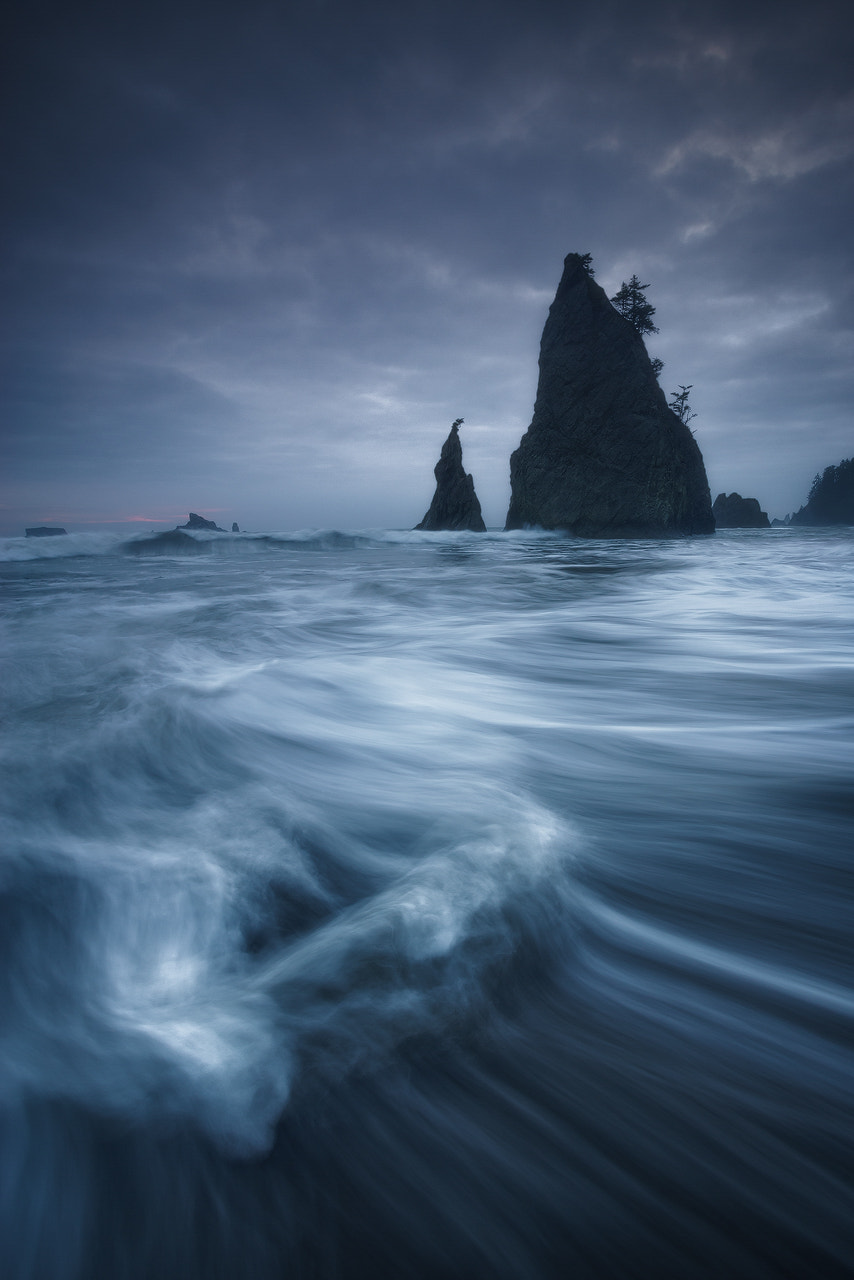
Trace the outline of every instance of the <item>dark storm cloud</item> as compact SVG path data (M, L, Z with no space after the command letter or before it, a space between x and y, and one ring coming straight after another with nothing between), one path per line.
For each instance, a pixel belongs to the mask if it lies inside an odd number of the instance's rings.
M696 6L429 4L244 5L28 8L18 15L8 87L7 352L17 376L4 413L20 495L64 475L70 509L139 503L146 475L158 476L158 501L181 512L198 489L257 524L414 524L429 501L435 455L452 417L466 416L464 444L490 524L503 520L509 454L530 419L539 335L566 251L589 250L609 291L636 270L648 281L661 332L649 346L665 360L664 386L692 383L712 488L749 488L778 514L801 502L814 470L851 452L851 184L854 125L850 19L839 5Z

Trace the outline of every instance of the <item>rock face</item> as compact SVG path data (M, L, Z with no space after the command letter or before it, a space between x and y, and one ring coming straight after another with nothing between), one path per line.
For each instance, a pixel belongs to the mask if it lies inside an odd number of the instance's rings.
M436 489L429 509L416 529L429 531L452 530L466 530L484 533L486 527L482 517L480 504L475 493L472 475L464 473L459 428L462 418L453 423L449 434L442 448L440 458L434 470Z
M177 529L187 529L206 530L226 532L214 522L206 519L195 513L190 512L188 522L182 526L176 526Z
M767 513L761 510L758 500L754 498L742 498L737 492L729 495L722 493L716 497L712 509L717 528L770 528L770 523Z
M38 527L26 528L25 533L25 537L38 537L67 536L67 529L60 527L52 527L42 526Z
M511 458L511 498L506 529L535 525L588 537L670 536L713 533L715 527L702 455L690 429L668 408L640 334L615 310L578 255L570 253L542 335L537 393L532 423Z
M237 522L233 522L231 532L234 533L239 533L240 531L239 526Z

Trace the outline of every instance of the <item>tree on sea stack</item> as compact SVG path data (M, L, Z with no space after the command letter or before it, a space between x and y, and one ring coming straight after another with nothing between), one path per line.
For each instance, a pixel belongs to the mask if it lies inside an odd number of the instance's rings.
M686 426L698 415L691 408L688 402L688 396L694 384L684 385L680 384L678 391L671 392L672 398L667 405Z
M623 282L619 291L610 300L619 313L628 320L641 335L648 333L658 333L659 331L652 321L656 308L647 302L644 292L650 285L641 283L637 275L633 274L629 283Z

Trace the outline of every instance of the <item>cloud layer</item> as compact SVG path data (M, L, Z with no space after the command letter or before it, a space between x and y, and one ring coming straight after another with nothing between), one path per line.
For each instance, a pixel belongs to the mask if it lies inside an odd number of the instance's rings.
M852 421L852 19L843 5L678 6L457 4L297 3L282 9L253 0L245 5L149 6L130 14L111 7L21 8L12 45L7 147L12 195L5 254L4 533L49 518L77 528L144 515L171 524L191 507L254 527L413 525L430 502L433 463L452 419L465 416L464 449L489 524L502 523L508 494L508 457L531 418L539 336L567 251L592 251L598 278L611 293L635 270L647 282L661 333L648 344L665 362L664 389L689 383L712 491L739 489L779 516L804 501L813 472L854 452Z

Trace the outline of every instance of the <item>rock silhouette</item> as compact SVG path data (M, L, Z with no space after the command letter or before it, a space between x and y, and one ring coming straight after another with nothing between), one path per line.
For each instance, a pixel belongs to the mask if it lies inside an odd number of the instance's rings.
M42 526L26 528L25 533L25 537L39 537L68 536L66 528L60 527L55 527Z
M843 459L837 466L827 466L821 475L815 477L806 504L791 516L791 524L797 526L854 525L854 458Z
M436 488L430 507L422 520L415 528L419 530L435 531L446 530L466 530L483 533L486 529L474 487L472 475L465 473L462 462L462 448L459 436L459 427L464 420L458 419L453 423L449 434L442 447L440 458L434 469Z
M176 529L189 529L206 530L226 532L213 521L207 520L196 513L190 512L188 522L184 525L180 526L176 526Z
M737 493L726 494L722 493L716 497L712 509L717 528L770 528L770 523L767 513L761 510L758 500L754 498L743 498Z
M588 537L668 536L713 533L715 528L703 459L692 432L668 407L639 332L617 312L576 253L569 256L543 332L539 360L539 380L532 422L511 459L511 498L506 529L535 525Z

